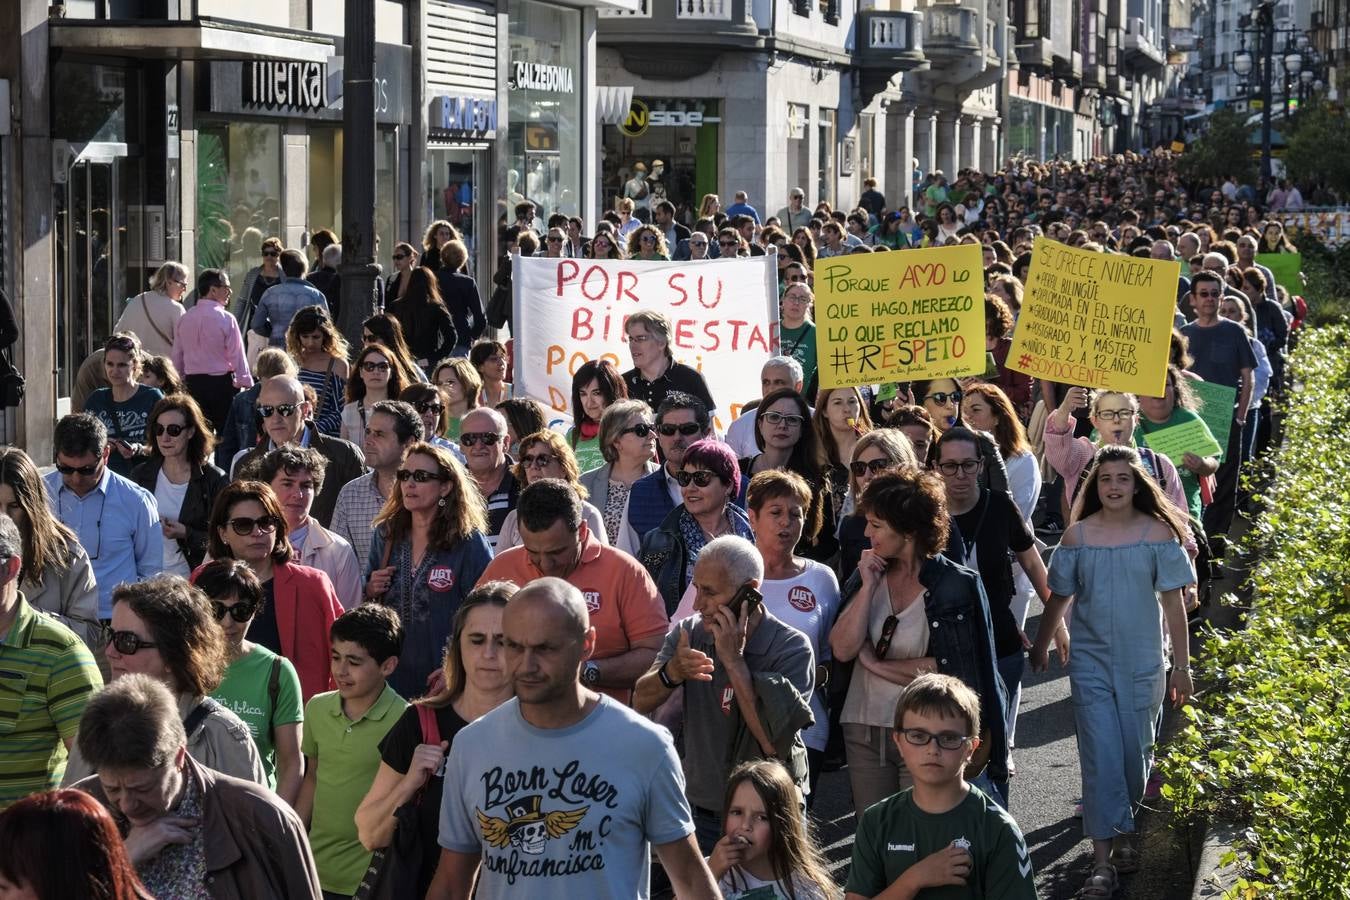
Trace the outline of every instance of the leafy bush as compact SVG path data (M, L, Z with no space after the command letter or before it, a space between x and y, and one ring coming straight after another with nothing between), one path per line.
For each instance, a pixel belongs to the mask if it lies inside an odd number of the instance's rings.
M1309 325L1329 324L1350 316L1350 243L1335 247L1328 246L1312 234L1302 234L1295 240L1303 259L1303 270L1306 280L1305 299L1309 304Z
M1290 393L1284 445L1274 460L1275 479L1267 494L1267 511L1253 526L1245 548L1255 560L1251 574L1253 593L1247 629L1233 634L1212 634L1196 661L1201 681L1212 686L1185 712L1190 721L1165 752L1165 792L1180 818L1232 822L1241 830L1236 848L1223 862L1238 864L1241 878L1227 896L1237 898L1350 898L1350 653L1350 452L1350 411L1350 326L1310 330L1291 363L1300 389Z

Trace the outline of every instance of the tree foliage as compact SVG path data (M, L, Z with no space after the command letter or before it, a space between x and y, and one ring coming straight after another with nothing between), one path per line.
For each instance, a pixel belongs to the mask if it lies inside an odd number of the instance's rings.
M1236 174L1240 183L1253 183L1257 175L1257 162L1251 155L1250 137L1252 130L1245 124L1243 115L1226 108L1217 111L1209 118L1205 134L1190 145L1178 162L1183 175L1192 180L1217 184L1230 174Z
M1301 111L1294 120L1292 133L1288 138L1285 163L1289 176L1300 185L1323 185L1343 197L1350 194L1350 119L1344 110L1320 106Z

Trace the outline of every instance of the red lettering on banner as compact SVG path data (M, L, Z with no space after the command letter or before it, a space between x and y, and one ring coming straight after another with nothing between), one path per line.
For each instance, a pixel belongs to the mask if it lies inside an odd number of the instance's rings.
M592 317L592 311L584 307L578 307L573 311L571 337L576 340L591 340L594 334L594 327L590 324Z
M602 300L609 289L609 275L605 269L598 265L590 267L582 277L580 288L583 296L591 300ZM598 293L592 294L588 287L592 280L592 275L598 275L602 281L601 287Z
M574 260L564 260L557 265L556 276L557 282L556 295L562 297L564 287L569 281L574 280L579 272L579 266Z
M682 284L685 274L681 272L677 272L670 275L668 279L668 286L679 294L679 300L669 303L670 306L675 307L681 306L688 301L688 293L682 286Z
M752 326L751 333L746 345L746 349L751 349L758 344L765 352L771 352L770 343L766 338L761 329L756 325ZM776 337L773 342L776 348L777 342Z
M632 288L636 286L638 282L638 277L635 272L627 271L620 271L617 276L616 293L616 301L620 301L626 298L631 300L635 303L639 303L640 301L637 295L632 292Z
M693 334L692 328L697 323L691 319L679 319L675 324L676 333L675 336L675 345L682 347L688 347L692 346Z
M714 300L710 303L704 301L704 277L700 275L698 279L698 296L699 302L704 308L711 309L715 308L720 304L722 297L722 282L720 278L716 280L716 295Z
M715 351L720 347L721 339L717 332L718 320L711 320L704 323L704 333L708 339L701 347L702 351L709 352Z

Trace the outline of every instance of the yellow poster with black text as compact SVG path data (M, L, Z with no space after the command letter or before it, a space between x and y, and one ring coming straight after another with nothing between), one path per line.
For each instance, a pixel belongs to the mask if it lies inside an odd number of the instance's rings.
M822 389L983 374L986 369L982 253L978 244L953 247L854 254L818 260L815 272L815 300L819 383Z
M1080 250L1045 238L1036 239L1023 301L1007 363L1009 368L1046 381L1160 397L1164 390L1170 338L1174 317L1180 265L1175 262Z

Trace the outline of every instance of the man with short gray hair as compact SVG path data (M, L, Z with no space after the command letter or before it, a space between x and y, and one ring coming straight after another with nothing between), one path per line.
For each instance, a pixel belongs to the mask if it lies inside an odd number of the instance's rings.
M0 680L7 710L12 710L11 726L3 734L4 753L0 755L0 809L31 793L59 788L68 756L57 748L71 749L85 705L103 684L94 658L82 640L65 625L33 608L18 590L22 561L22 540L18 528L8 516L0 515Z
M321 898L317 872L303 826L295 812L267 788L205 768L188 754L186 735L175 698L161 682L146 674L126 674L90 700L79 723L79 751L96 773L74 785L108 807L124 836L127 854L151 896L183 896L186 884L197 890L191 896Z
M489 529L488 540L494 549L506 517L516 506L521 488L511 471L512 462L507 454L508 434L507 420L499 411L488 407L478 407L464 414L461 419L460 446L466 460L466 467L476 483L486 503Z
M439 835L443 850L427 900L506 900L552 900L557 897L648 897L650 845L654 846L679 898L719 897L714 880L693 839L694 829L670 732L582 684L580 669L596 648L586 599L576 587L558 578L544 577L533 581L510 598L502 617L503 660L515 697L460 730L446 763Z
M802 393L804 373L801 364L791 356L780 355L769 358L761 367L761 398L777 390L790 389ZM761 452L756 443L755 434L758 401L753 401L742 407L740 415L731 423L726 432L725 440L739 458L753 457Z
M767 612L756 590L763 580L763 563L753 544L743 538L727 534L706 544L694 566L695 614L672 626L651 670L638 681L633 706L640 713L651 713L679 689L683 691L684 753L682 760L700 848L708 854L722 835L721 816L725 786L730 771L743 760L774 757L782 762L804 794L809 790L807 753L800 732L814 721L809 704L814 687L815 664L811 644L804 634Z

